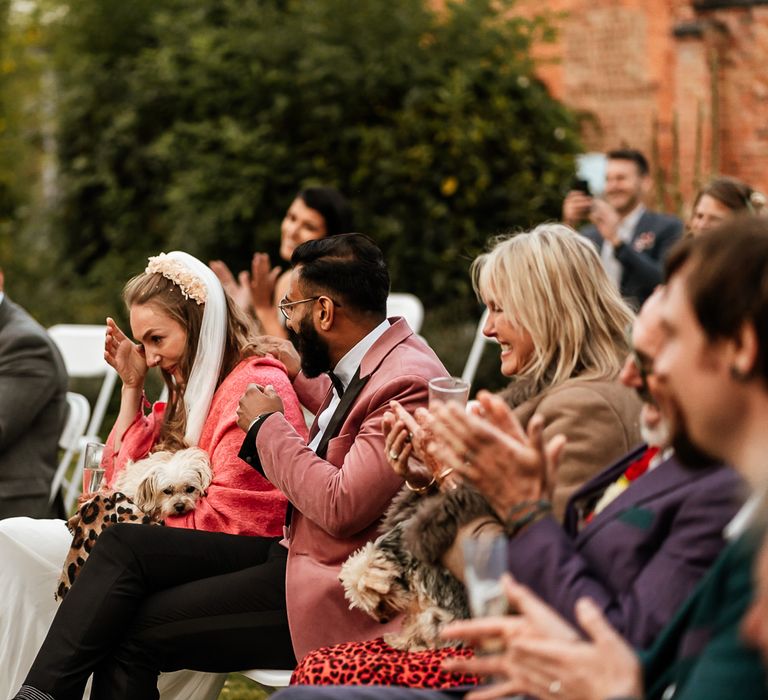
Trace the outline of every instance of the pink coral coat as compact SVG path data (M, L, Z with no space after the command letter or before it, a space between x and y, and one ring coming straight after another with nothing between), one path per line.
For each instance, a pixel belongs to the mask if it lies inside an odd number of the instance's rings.
M391 319L392 325L376 342L364 357L360 369L360 378L368 380L345 417L337 434L329 441L325 460L307 447L307 441L278 413L269 416L258 431L256 446L264 473L295 505L290 527L286 585L287 611L296 658L300 658L312 649L345 641L361 640L380 636L387 628L359 611L350 611L338 578L340 567L350 554L375 537L382 514L403 483L386 461L381 420L392 399L399 400L409 412L427 404L427 382L433 377L446 375L446 370L432 350L416 336L403 319ZM330 383L327 379L309 380L300 375L293 383L302 402L317 412L331 400Z
M240 460L237 455L244 435L236 423L238 402L250 383L272 384L284 402L286 419L299 436L306 436L306 427L298 400L282 364L271 357L250 357L238 364L215 391L198 445L209 454L213 473L213 481L195 509L185 515L167 518L165 522L167 526L258 536L278 536L282 533L286 504L284 495L261 475ZM147 455L157 440L162 423L165 403L156 403L148 416L140 412L123 437L119 454L113 455L114 434L109 435L105 461L108 481L130 460L139 460Z

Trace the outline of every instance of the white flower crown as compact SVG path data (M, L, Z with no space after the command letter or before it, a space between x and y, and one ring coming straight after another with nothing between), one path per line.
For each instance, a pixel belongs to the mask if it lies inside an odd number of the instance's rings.
M198 305L205 304L207 297L207 291L204 282L180 261L169 257L165 253L161 253L157 256L149 257L145 273L158 273L171 281L179 287L185 299L193 299Z

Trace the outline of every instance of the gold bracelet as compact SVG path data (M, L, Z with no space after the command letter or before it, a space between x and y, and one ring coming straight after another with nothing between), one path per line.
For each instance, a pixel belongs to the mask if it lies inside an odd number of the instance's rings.
M420 487L415 487L410 484L406 478L405 485L407 489L413 492L418 494L422 494L428 491L436 482L436 478L433 476L431 481L427 485Z
M437 478L440 483L452 473L455 471L455 467L447 467L440 472L437 476Z

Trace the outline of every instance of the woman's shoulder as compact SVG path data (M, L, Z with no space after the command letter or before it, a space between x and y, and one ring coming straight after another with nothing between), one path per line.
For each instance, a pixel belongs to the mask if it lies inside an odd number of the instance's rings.
M537 407L540 412L555 410L572 406L578 407L583 414L590 410L597 408L607 409L619 416L624 420L634 421L639 413L640 403L636 392L623 384L618 378L583 378L577 377L568 380L542 393Z
M236 388L243 388L252 383L261 384L284 380L289 381L285 367L282 362L270 356L250 356L242 360L226 377L218 389L227 391Z
M622 384L618 377L610 378L605 377L591 378L573 377L561 383L542 392L540 399L548 402L554 400L565 401L574 399L600 401L612 401L618 399L623 400L628 396L632 397L636 395L635 391Z

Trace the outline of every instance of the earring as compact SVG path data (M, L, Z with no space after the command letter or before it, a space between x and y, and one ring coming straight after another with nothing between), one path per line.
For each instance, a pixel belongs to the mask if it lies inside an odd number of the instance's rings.
M731 378L738 382L745 382L749 377L749 373L745 372L733 364L730 368L730 374Z

